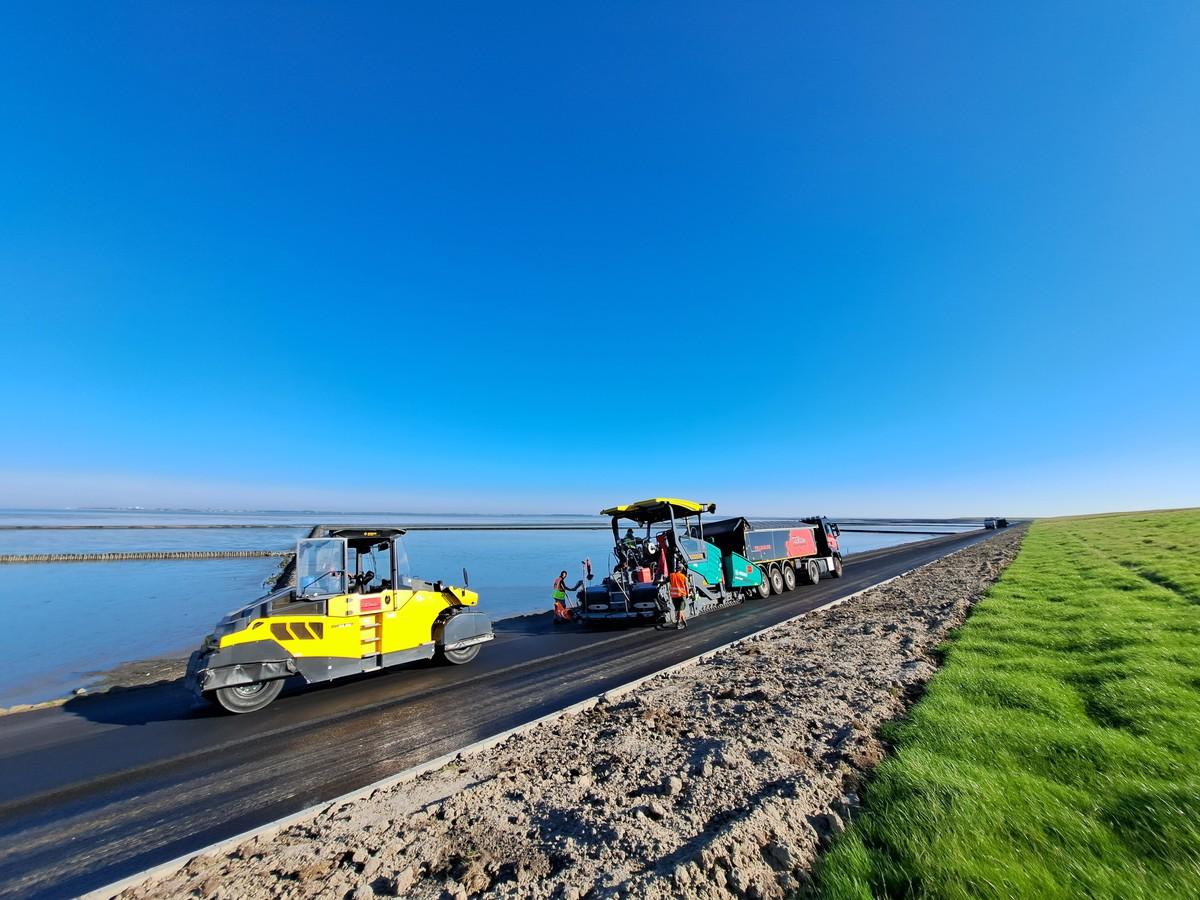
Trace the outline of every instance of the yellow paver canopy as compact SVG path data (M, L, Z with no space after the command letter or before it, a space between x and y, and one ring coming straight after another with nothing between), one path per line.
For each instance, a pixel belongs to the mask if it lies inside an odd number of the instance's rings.
M703 503L677 498L652 498L602 510L601 515L624 518L643 523L656 522L669 519L673 511L676 516L696 515L703 512L714 513L716 509L715 503Z

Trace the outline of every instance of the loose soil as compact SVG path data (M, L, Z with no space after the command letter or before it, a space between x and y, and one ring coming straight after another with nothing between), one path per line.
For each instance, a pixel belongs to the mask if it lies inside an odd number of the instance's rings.
M180 871L124 892L130 898L197 896L217 898L330 897L364 899L376 896L570 898L593 897L781 897L805 887L815 854L856 815L858 784L886 751L876 735L881 722L900 716L935 670L937 647L1016 555L1024 530L1013 529L832 607L777 627L687 668L649 680L634 693L519 734L488 751L354 803L333 806L270 837L254 838L229 853L195 858Z

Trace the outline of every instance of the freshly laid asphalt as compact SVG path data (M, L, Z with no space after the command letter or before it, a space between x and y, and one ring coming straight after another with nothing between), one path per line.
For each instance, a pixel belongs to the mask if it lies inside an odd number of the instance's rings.
M996 533L976 531L864 553L848 558L844 576L765 600L755 600L698 618L684 631L659 631L647 627L613 630L555 629L545 615L497 622L497 636L472 664L459 667L407 666L316 687L296 686L262 712L236 717L220 716L197 704L180 685L158 686L74 700L61 707L0 717L0 897L73 897L317 803L327 800L691 657L924 564Z

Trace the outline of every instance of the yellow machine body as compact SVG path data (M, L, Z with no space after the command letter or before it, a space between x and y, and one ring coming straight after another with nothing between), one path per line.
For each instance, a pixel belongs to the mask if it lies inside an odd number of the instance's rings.
M291 657L330 657L359 659L413 649L434 641L434 628L440 616L455 607L476 606L479 595L465 588L445 587L440 591L429 589L399 589L370 594L343 594L328 599L326 615L287 615L285 606L276 614L252 620L247 628L222 636L217 643L220 649L267 640L277 642Z

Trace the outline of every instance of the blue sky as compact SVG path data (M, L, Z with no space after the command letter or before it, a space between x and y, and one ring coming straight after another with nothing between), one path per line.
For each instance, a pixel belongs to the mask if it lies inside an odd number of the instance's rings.
M1193 3L573 4L7 4L0 33L0 323L3 327L0 506L119 505L579 512L648 494L694 495L749 514L1042 514L1200 504L1200 163L1200 7Z

